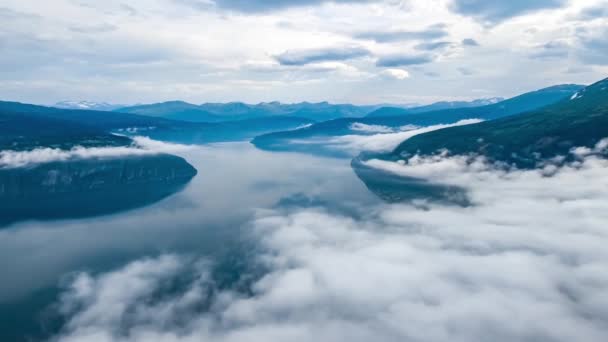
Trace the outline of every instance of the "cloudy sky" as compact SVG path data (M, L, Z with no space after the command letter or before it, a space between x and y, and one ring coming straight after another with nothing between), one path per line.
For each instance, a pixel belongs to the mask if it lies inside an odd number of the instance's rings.
M538 0L534 1L438 0L335 0L214 0L54 0L42 2L33 0L0 0L0 92L2 99L48 104L63 100L89 100L122 103L152 102L181 99L197 103L235 101L256 102L277 100L285 102L320 101L363 103L426 103L442 99L468 99L496 96L508 96L559 83L590 83L605 77L608 71L608 0Z

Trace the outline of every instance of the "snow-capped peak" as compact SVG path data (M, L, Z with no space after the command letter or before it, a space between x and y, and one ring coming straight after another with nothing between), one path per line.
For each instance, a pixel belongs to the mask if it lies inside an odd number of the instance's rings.
M479 99L472 102L475 103L486 105L495 104L499 102L504 101L504 98L498 97L492 97L494 98L489 98Z
M93 110L113 110L122 107L122 105L116 105L103 102L83 101L62 101L55 104L54 107L65 109Z

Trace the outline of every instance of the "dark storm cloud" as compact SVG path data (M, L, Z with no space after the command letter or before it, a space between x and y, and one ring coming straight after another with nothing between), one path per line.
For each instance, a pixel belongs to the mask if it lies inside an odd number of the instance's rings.
M429 63L433 61L433 57L429 55L394 55L382 57L377 61L376 65L380 67L395 67L404 66L425 64Z
M497 1L478 0L453 0L450 6L451 10L459 14L490 22L501 22L507 19L539 10L547 9L558 8L565 4L566 0L533 0L535 1L525 0Z
M428 40L439 39L448 36L448 33L442 25L435 25L425 30L415 31L405 31L401 30L391 31L371 31L358 33L354 35L354 38L359 39L372 40L379 43L383 43L412 40Z
M242 12L268 12L293 7L298 7L323 4L331 2L336 3L364 3L377 2L373 0L335 0L331 1L325 0L217 0L213 1L203 0L173 0L179 3L190 6L197 9L206 10L212 7L214 7Z
M319 49L313 49L289 51L276 56L275 59L282 65L296 66L319 62L340 61L363 57L371 55L370 51L364 48L356 46L349 47L335 47Z

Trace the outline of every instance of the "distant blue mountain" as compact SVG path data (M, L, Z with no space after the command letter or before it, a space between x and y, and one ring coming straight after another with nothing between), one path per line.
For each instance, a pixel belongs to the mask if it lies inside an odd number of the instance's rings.
M62 101L53 105L52 107L64 109L86 110L107 111L111 111L120 108L125 107L124 105L112 104L107 103L103 102L83 101Z
M118 112L108 112L88 110L70 110L39 106L14 102L0 102L0 118L5 124L0 127L0 149L26 149L38 146L53 146L67 148L76 144L84 146L103 146L129 143L129 139L109 134L115 132L131 135L144 134L152 138L175 142L193 144L215 142L247 140L264 133L293 129L314 123L314 120L292 116L278 116L254 118L245 120L237 120L226 122L206 123L190 122Z
M304 118L287 116L275 116L213 123L183 123L161 127L157 127L134 133L137 134L143 134L153 139L188 144L199 144L249 140L258 135L276 131L293 130L301 127L305 127L314 123L314 121Z
M535 110L553 104L571 96L585 87L581 85L559 85L523 94L519 96L493 104L479 107L449 109L419 113L405 113L405 115L395 115L360 118L349 118L337 119L318 123L306 128L297 130L271 133L256 137L252 142L257 148L273 150L291 150L319 152L318 146L309 143L299 145L298 141L315 137L338 136L356 134L370 134L365 132L351 129L352 125L356 123L397 128L408 125L425 126L456 123L461 120L476 118L486 120L490 120Z
M277 116L292 116L317 121L322 121L347 117L362 117L379 107L375 106L358 106L347 104L331 104L327 102L311 103L306 102L293 104L285 104L277 102L260 103L252 105L239 102L225 103L209 103L197 105L181 101L172 101L160 103L122 108L115 110L119 112L143 115L192 122L219 122Z
M390 106L384 106L368 114L366 117L373 117L396 116L421 113L448 109L469 108L486 106L498 103L504 101L504 98L489 98L485 99L479 99L467 102L468 101L455 101L449 102L445 101L439 102L424 106L418 106L406 108Z

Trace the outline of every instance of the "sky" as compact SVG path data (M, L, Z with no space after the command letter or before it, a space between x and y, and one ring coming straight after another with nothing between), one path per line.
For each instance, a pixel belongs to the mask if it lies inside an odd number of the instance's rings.
M538 0L534 1L438 0L338 0L334 1L314 0L109 0L105 1L83 0L0 0L0 98L47 105L64 100L87 100L123 104L146 103L180 99L195 103L241 101L251 103L274 101L289 102L303 101L366 104L395 103L428 103L440 100L463 100L498 96L507 97L548 86L565 83L588 84L608 76L608 0Z

